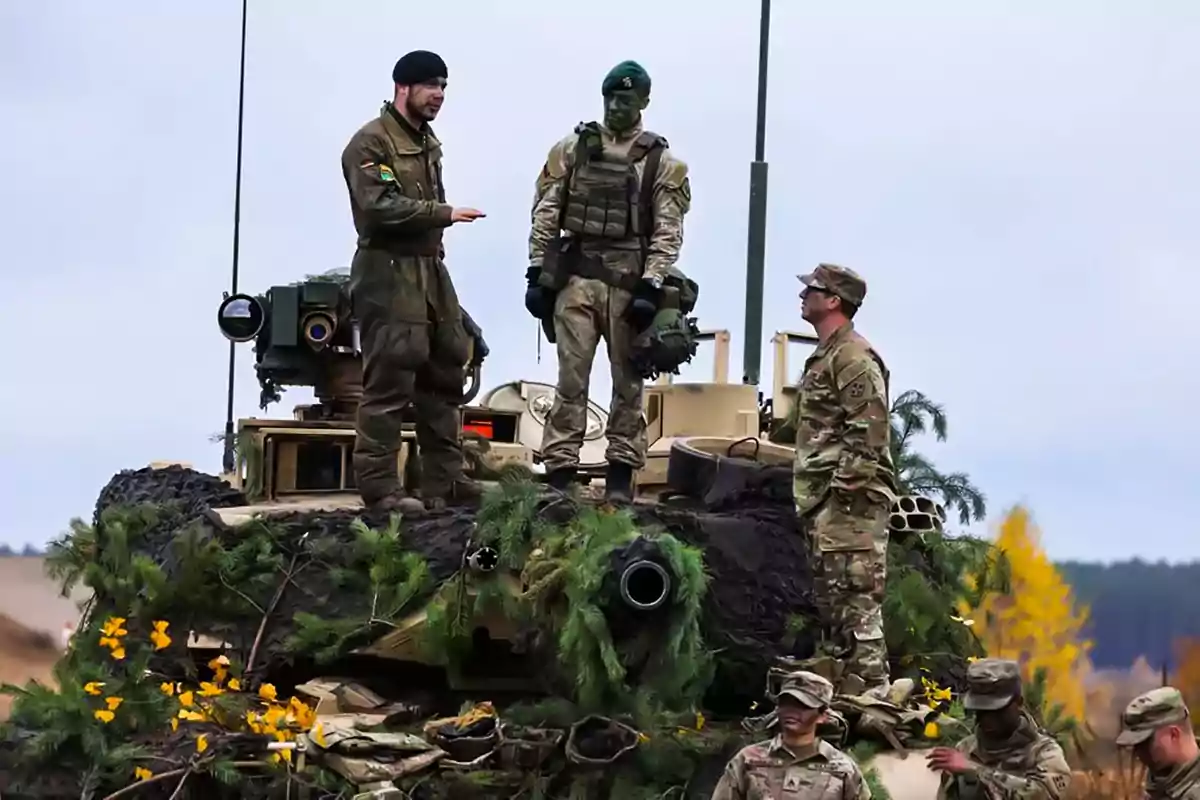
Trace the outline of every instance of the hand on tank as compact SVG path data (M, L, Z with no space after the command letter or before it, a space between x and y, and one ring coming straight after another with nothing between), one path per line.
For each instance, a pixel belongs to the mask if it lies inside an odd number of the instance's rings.
M461 207L454 207L451 213L451 223L472 222L476 219L486 217L485 213L473 208Z

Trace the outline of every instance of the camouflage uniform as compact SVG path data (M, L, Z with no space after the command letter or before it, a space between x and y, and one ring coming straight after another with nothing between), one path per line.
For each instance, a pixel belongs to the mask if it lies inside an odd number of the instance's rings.
M1122 729L1115 742L1121 746L1137 746L1147 741L1157 730L1166 725L1188 723L1190 716L1189 710L1180 692L1176 688L1164 686L1139 695L1128 704L1122 715ZM1187 763L1165 769L1148 771L1145 781L1145 800L1200 800L1200 757Z
M1071 781L1071 771L1061 747L1056 740L1039 727L1034 719L1025 711L1015 732L1005 741L988 743L979 730L958 743L957 748L974 763L972 772L958 775L943 773L936 800L1060 800L1066 793ZM970 711L989 711L1003 709L1022 692L1019 666L1015 661L1000 659L984 659L970 664L967 675L968 690L963 699L964 707Z
M452 207L446 203L442 180L441 145L430 128L415 129L390 102L385 104L379 117L366 123L352 138L342 153L342 170L349 192L358 245L352 262L350 289L354 312L360 326L363 361L363 391L356 422L357 435L353 461L359 492L369 505L401 494L397 468L402 413L411 402L416 412L416 437L421 454L422 492L429 498L469 492L473 487L461 479L463 458L459 441L461 404L470 345L455 288L443 260L442 233L451 223Z
M896 491L890 444L889 371L873 347L847 322L819 345L807 361L799 387L794 485L797 513L807 519L818 602L829 634L844 654L849 652L848 673L860 676L869 688L887 683L888 671L881 608L885 590L889 511ZM822 263L811 274L798 277L806 286L827 290L858 307L865 297L866 284L853 270Z
M731 759L710 800L871 800L871 793L856 762L850 757L818 737L809 745L794 749L787 746L779 734L774 738L745 747ZM789 695L809 708L827 708L832 701L833 687L826 679L812 672L795 672L786 677L779 695Z
M536 183L529 248L530 274L541 272L549 256L562 267L552 312L559 370L555 399L544 430L541 456L549 474L570 474L576 469L585 431L589 383L595 353L601 338L606 342L612 377L612 393L607 430L607 461L629 476L644 465L647 445L643 404L644 381L630 363L630 352L637 332L627 317L639 280L658 286L681 254L683 217L690 208L690 187L686 164L671 153L664 138L643 129L639 116L635 125L618 133L599 123L582 124L551 148ZM658 163L653 175L646 176L647 164ZM589 141L599 152L586 150ZM640 201L649 198L648 208Z

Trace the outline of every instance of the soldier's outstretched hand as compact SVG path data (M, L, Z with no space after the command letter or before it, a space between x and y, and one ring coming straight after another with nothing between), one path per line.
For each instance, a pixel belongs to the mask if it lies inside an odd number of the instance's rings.
M476 219L486 217L485 213L474 208L458 207L452 208L451 219L451 223L472 222Z
M970 772L974 766L966 754L959 750L951 747L934 747L927 756L928 767L933 770L955 774Z

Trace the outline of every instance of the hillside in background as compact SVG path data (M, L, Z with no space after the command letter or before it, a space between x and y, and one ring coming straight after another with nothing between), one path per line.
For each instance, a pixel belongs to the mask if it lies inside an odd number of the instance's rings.
M1068 561L1057 564L1060 572L1072 587L1079 603L1087 605L1090 609L1088 632L1094 643L1090 657L1097 668L1127 668L1141 655L1154 666L1159 668L1165 661L1173 668L1174 645L1179 639L1200 637L1200 593L1195 588L1200 585L1200 562L1181 564L1153 563L1134 559L1110 564L1102 564Z

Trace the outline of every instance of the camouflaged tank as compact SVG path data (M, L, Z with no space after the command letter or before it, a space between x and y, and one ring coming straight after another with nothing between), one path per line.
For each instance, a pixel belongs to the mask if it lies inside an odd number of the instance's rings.
M816 625L806 548L791 499L791 448L771 440L792 407L785 347L813 337L777 333L774 396L761 406L756 387L728 383L728 331L704 332L717 350L711 383L675 383L669 375L646 387L650 449L633 504L617 508L600 503L606 413L590 403L580 485L563 494L540 481L538 450L554 387L524 380L503 384L479 396L482 358L473 360L462 419L465 467L490 486L480 505L451 507L404 519L362 511L350 465L361 370L343 274L329 274L255 295L226 296L217 314L222 333L233 342L254 342L263 409L280 399L284 386L312 387L317 403L297 407L291 419L242 418L233 433L234 470L216 477L167 461L117 474L101 492L92 522L57 541L52 559L65 581L82 577L95 591L79 635L113 646L112 624L155 644L144 665L173 701L193 685L213 696L294 697L286 719L304 723L293 738L271 746L357 797L572 797L708 796L731 752L771 729L771 686L782 670L810 667L832 679L841 689L823 736L842 747L866 738L887 749L922 743L928 721L955 724L902 678L888 698L862 698L835 658L814 659ZM940 537L945 511L924 498L902 498L893 509L894 554L935 582L945 579L928 559L928 537ZM178 721L210 724L182 705L161 750L194 745ZM408 485L416 486L419 454L407 428L397 464ZM945 685L960 677L962 658L952 657L925 667ZM207 731L231 754L245 743L220 726ZM227 792L198 771L187 791ZM963 657L980 653L965 637L949 645ZM255 733L265 724L252 708L244 712ZM160 626L175 633L168 645L153 637ZM231 796L255 796L241 783Z

